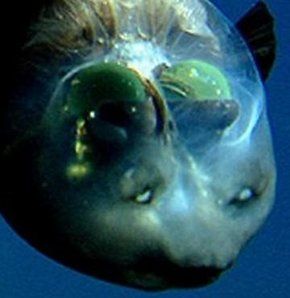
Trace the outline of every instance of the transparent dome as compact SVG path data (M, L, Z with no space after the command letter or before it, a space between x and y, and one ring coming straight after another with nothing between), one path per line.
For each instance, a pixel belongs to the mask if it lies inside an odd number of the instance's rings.
M139 76L152 81L162 95L179 131L181 139L191 146L211 138L213 133L223 137L218 140L233 145L239 143L249 138L251 132L262 112L264 99L263 88L258 72L248 48L235 28L212 4L204 0L177 0L167 1L115 1L110 8L114 18L110 22L108 16L106 27L94 29L97 36L94 40L93 45L87 48L79 65L73 67L61 81L53 97L64 97L64 84L72 80L77 73L98 63L107 62L121 64L137 72ZM198 137L193 131L198 125Z

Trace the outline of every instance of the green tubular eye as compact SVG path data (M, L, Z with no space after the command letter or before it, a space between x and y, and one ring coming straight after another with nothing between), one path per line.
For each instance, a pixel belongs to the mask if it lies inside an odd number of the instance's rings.
M163 72L160 78L161 83L164 89L183 97L198 100L206 100L231 99L231 92L229 83L223 73L215 66L199 60L189 60L187 61L181 62L171 67Z
M68 100L67 105L70 110L78 115L82 115L96 109L99 106L106 101L110 101L114 102L119 101L132 101L141 102L145 100L146 95L145 89L141 81L138 77L138 75L124 66L114 63L102 63L93 65L81 70L71 79L69 89Z

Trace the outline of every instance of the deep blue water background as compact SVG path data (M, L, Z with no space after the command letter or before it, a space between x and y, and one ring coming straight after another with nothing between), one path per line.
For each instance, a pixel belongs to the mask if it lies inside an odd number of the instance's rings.
M156 298L227 298L231 297L240 298L279 298L290 297L290 202L289 198L290 188L290 37L290 1L284 0L268 0L267 2L276 18L279 47L277 61L271 77L266 86L269 116L272 128L278 171L277 198L275 207L267 223L258 235L243 252L234 268L220 279L216 284L200 290L175 291L153 294L149 294L112 285L87 277L67 269L48 259L29 246L12 231L0 217L0 298L90 298L101 297ZM233 21L237 20L255 1L249 0L215 0L214 2Z

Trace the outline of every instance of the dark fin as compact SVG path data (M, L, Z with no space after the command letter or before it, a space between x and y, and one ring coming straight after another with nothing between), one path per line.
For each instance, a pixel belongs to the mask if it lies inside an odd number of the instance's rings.
M276 55L276 36L274 30L274 19L268 9L267 5L262 1L260 1L250 10L237 22L236 27L244 38L253 54L256 63L260 72L262 80L266 81L270 73L273 66Z

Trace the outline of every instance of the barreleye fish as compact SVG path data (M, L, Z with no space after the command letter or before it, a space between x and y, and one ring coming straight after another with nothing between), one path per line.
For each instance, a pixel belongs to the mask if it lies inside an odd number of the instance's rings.
M210 284L233 265L241 250L257 232L269 214L274 200L276 173L270 132L267 118L263 84L268 77L274 62L276 45L273 19L264 2L258 2L235 26L207 0L54 0L38 2L37 7L19 9L25 21L14 29L10 44L10 67L1 83L8 88L3 100L5 109L1 124L1 214L13 229L30 244L42 253L71 268L88 275L125 286L148 290L162 290L170 288L196 288Z

